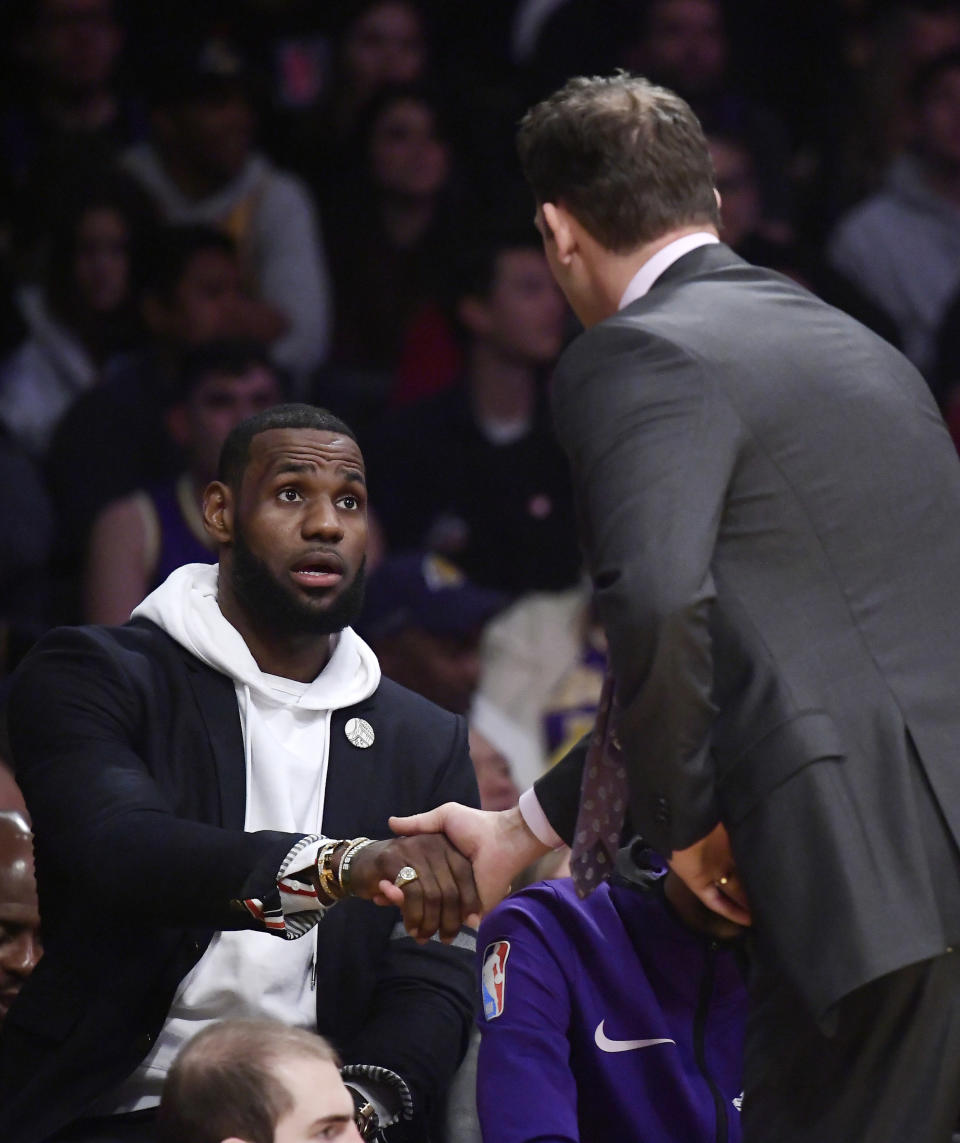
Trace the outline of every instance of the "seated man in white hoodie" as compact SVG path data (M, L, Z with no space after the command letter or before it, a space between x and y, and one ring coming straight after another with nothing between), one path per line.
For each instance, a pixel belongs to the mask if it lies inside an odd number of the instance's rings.
M21 667L11 695L10 728L16 769L33 819L46 955L11 1009L0 1037L0 1135L6 1142L150 1140L165 1075L179 1048L206 1025L228 1018L272 1018L326 1035L343 1056L347 1081L376 1105L390 1140L427 1139L429 1116L464 1051L471 1014L474 932L460 927L459 907L424 908L425 897L477 899L468 863L440 838L389 839L388 814L410 814L453 799L478 804L464 721L381 677L376 657L350 627L362 599L367 526L363 457L349 428L323 409L285 404L250 418L231 432L204 500L204 522L219 550L219 564L180 567L119 627L63 628L45 637ZM403 889L403 913L373 904L398 897ZM438 926L444 941L411 939Z

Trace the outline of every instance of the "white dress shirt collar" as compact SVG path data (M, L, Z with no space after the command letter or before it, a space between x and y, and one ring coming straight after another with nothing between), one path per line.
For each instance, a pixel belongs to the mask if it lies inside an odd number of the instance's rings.
M641 266L628 285L619 303L618 310L622 309L648 292L651 287L670 265L689 252L702 246L719 243L718 236L708 232L696 232L678 238L658 251Z

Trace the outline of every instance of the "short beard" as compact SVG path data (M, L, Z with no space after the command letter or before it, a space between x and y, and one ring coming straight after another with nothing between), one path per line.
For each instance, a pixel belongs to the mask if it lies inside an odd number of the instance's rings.
M321 608L299 598L273 575L267 566L247 545L242 532L238 527L234 535L231 581L234 594L252 621L281 637L334 634L353 623L362 611L365 586L366 556L362 561L352 580L328 608Z

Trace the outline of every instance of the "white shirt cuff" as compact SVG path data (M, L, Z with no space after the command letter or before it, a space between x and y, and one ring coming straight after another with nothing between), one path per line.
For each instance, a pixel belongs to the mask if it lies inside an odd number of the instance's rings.
M312 878L302 879L302 875L313 870L319 848L326 839L317 835L307 835L299 840L285 857L278 872L276 884L279 895L279 908L265 908L263 901L252 899L244 902L248 911L263 924L266 931L286 939L296 939L311 929L322 917L328 907L320 902Z
M534 788L530 787L521 794L519 801L519 809L526 825L541 843L554 850L564 847L565 843L552 827L543 810L537 798Z

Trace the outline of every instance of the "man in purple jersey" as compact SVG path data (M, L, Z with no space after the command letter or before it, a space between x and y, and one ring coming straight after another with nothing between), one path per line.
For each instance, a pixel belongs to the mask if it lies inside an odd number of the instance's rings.
M568 879L543 882L513 896L488 915L480 930L481 1043L478 1066L478 1107L484 1139L504 1143L689 1143L740 1142L743 1040L747 1001L739 943L740 927L710 912L655 854L636 845L621 853L617 875L581 901Z

